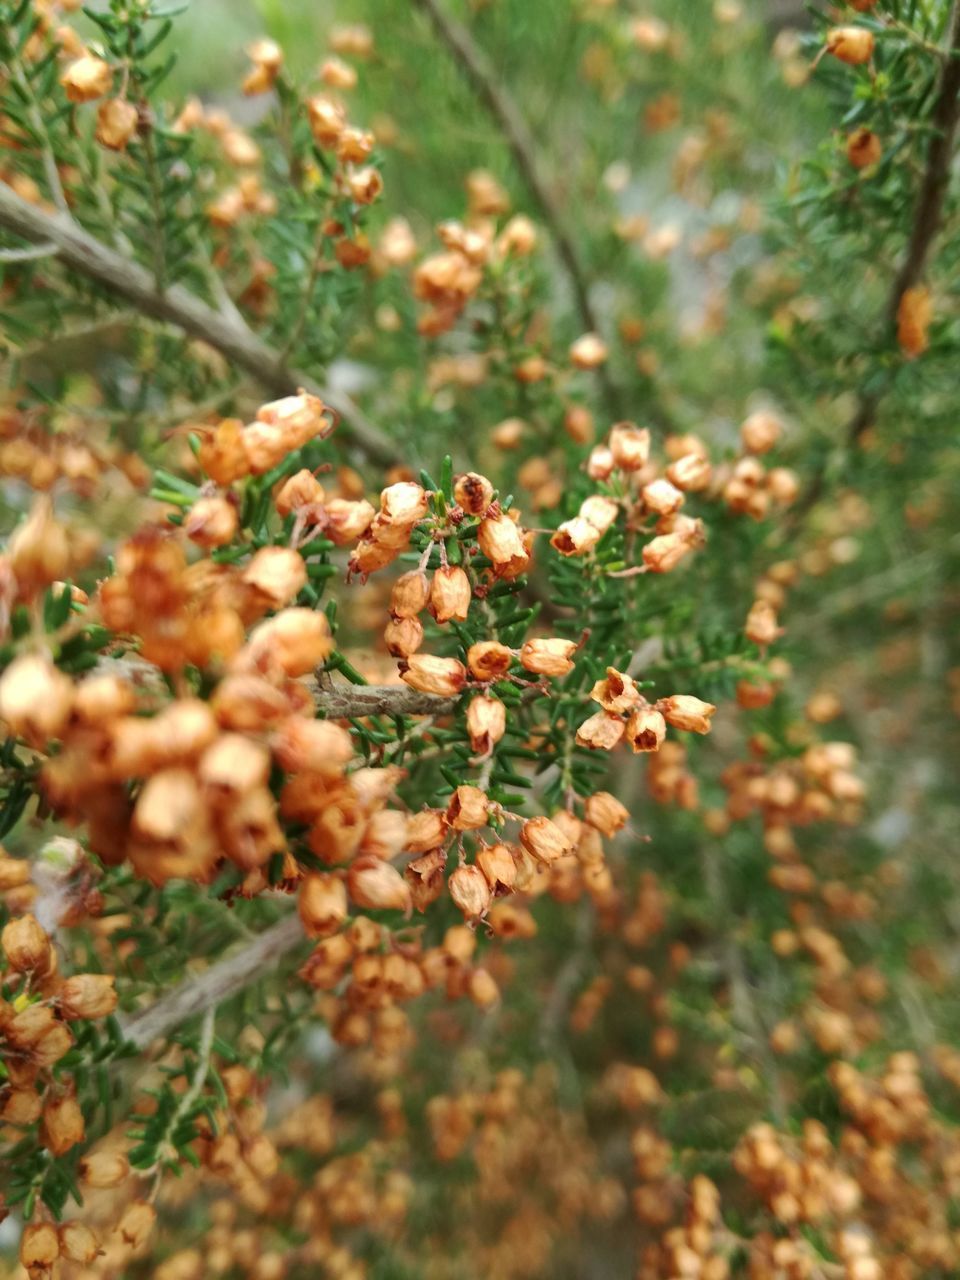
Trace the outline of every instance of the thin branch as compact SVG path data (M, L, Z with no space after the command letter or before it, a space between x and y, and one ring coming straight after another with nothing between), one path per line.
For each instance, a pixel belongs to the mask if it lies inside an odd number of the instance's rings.
M0 263L5 264L17 263L38 260L56 254L57 250L55 244L45 242L28 247L4 249L0 250Z
M142 1050L191 1018L215 1008L263 976L284 957L306 940L299 917L293 914L286 916L257 937L255 941L213 965L202 974L184 979L181 983L146 1009L121 1020L121 1031L126 1040Z
M572 287L580 320L585 330L600 333L600 325L589 296L588 277L561 208L561 204L538 159L539 148L520 109L502 82L502 78L485 52L476 42L468 29L444 11L441 0L415 0L416 4L427 14L438 36L463 71L479 97L500 127L522 177L535 201L556 245L557 252ZM611 413L620 418L619 396L606 366L601 366L600 373Z
M456 708L458 700L419 692L404 685L387 685L383 686L338 684L328 688L320 688L315 691L316 706L330 719L361 718L374 715L400 716L405 715L426 715L434 717L450 713Z
M159 292L150 273L134 261L102 244L69 218L49 213L25 201L4 184L0 184L0 226L35 244L52 242L61 263L135 306L143 314L174 325L209 344L276 395L288 395L301 388L318 396L342 417L344 431L372 461L389 467L401 460L393 443L369 421L349 396L318 384L308 374L286 367L275 352L242 323L211 308L179 284Z

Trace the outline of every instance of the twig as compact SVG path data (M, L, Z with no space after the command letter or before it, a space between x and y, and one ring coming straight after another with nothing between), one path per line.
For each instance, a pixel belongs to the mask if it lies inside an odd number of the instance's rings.
M0 250L0 263L6 264L33 261L54 255L57 251L54 244L47 242L28 247L4 249Z
M52 242L61 261L72 270L92 280L152 318L170 323L220 351L226 358L278 396L294 393L301 388L320 397L341 416L345 433L376 463L389 466L401 460L393 443L368 419L349 396L320 385L306 373L286 367L274 351L244 324L213 309L179 284L158 292L150 272L117 251L110 249L67 217L48 213L24 200L0 182L0 226L35 244Z
M121 1033L141 1051L192 1017L216 1008L226 1000L266 974L269 969L306 939L300 921L295 913L283 918L257 937L255 941L213 965L202 974L188 978L147 1008L121 1021Z
M404 685L387 685L383 686L338 684L328 689L317 688L315 692L316 705L331 719L358 718L376 715L428 715L434 717L450 713L456 708L458 700L419 692Z
M587 275L561 209L560 203L538 160L538 146L518 106L503 84L502 79L483 49L478 46L468 29L445 12L440 0L415 0L416 4L427 14L438 36L465 73L476 93L498 124L511 151L518 169L535 201L556 245L557 252L571 284L581 322L585 330L600 333L597 315L590 300ZM610 412L620 418L619 395L606 366L601 366L600 373Z

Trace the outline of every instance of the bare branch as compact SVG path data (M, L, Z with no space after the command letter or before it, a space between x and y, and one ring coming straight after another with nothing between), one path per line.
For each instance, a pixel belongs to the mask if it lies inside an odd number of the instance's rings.
M200 975L187 978L148 1008L121 1020L121 1033L141 1051L189 1019L215 1008L265 974L285 956L306 940L299 917L292 913L276 923L249 944L215 964Z
M66 267L92 280L152 318L172 324L220 351L233 365L245 371L275 395L287 395L303 389L319 396L342 417L344 433L374 462L389 466L401 460L394 445L362 412L349 396L320 385L306 373L290 368L238 318L213 309L179 284L158 291L151 273L132 260L94 238L69 217L46 212L24 200L0 182L0 226L35 244L52 244L57 256Z
M421 715L438 716L451 713L456 707L458 699L422 693L405 685L387 685L383 686L338 684L329 688L318 688L315 693L317 707L330 719L359 718L375 715Z
M573 290L581 322L585 330L600 332L599 322L589 296L588 277L561 209L560 203L538 159L539 148L518 106L507 90L486 53L477 45L468 29L445 12L440 0L414 0L431 20L437 35L463 70L475 91L498 124L510 148L516 164L548 227ZM600 372L610 409L615 417L621 417L618 394L606 367L602 366Z

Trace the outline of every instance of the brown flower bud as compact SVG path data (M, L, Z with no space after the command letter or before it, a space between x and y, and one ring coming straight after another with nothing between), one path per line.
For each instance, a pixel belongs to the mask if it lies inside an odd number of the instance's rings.
M775 641L781 633L775 609L766 600L757 600L752 605L748 613L744 630L747 637L751 642L763 648L767 647Z
M513 651L506 646L496 641L483 641L470 646L467 652L467 664L471 673L477 680L487 682L496 680L506 675L513 661Z
M26 914L7 923L0 934L0 944L10 968L17 972L43 974L48 971L52 960L51 946L47 934L32 914Z
M846 156L851 165L857 169L862 169L878 163L882 157L882 147L879 137L868 128L860 127L849 134L846 143Z
M606 344L597 333L586 333L578 338L571 346L569 350L570 359L575 368L583 370L592 370L605 363L608 357L608 349Z
M152 1234L156 1220L156 1212L152 1205L142 1200L136 1200L127 1207L114 1231L123 1243L134 1249L142 1247Z
M306 608L289 608L259 624L251 633L247 644L234 661L233 666L241 670L250 666L264 668L275 667L288 676L294 677L308 674L332 653L334 646L328 619L322 612Z
M41 1135L43 1145L55 1156L62 1156L85 1138L85 1130L82 1112L74 1096L67 1094L57 1098L51 1098L45 1105L43 1111Z
M26 1127L36 1122L40 1117L42 1110L42 1099L34 1088L15 1088L5 1098L0 1114L5 1123L19 1127Z
M321 147L334 148L347 124L346 114L343 108L328 97L318 95L308 99L306 103L310 127L315 140Z
M131 712L136 704L136 696L133 687L119 676L109 675L91 676L79 684L74 691L73 713L76 718L88 724L106 724Z
M325 495L323 487L310 470L304 468L286 480L277 491L274 501L278 514L285 517L305 507L321 504Z
M130 1168L126 1155L118 1151L94 1151L84 1156L79 1163L79 1172L81 1180L86 1186L97 1189L106 1189L118 1187L129 1176Z
M12 734L23 737L33 746L42 748L52 739L59 737L70 715L74 696L73 681L55 667L47 655L25 654L13 659L0 678L0 715Z
M80 974L66 979L57 991L57 1001L61 1016L66 1020L99 1018L107 1016L115 1010L117 1005L117 995L114 987L115 975L99 974Z
M583 555L597 544L602 536L600 530L588 520L579 516L562 522L550 539L551 546L561 554L565 556Z
M625 734L626 740L635 753L658 751L666 736L666 723L662 714L652 707L643 707L634 711L627 720Z
M873 34L865 28L852 26L830 28L826 40L826 51L849 65L862 65L870 60L874 52L875 42Z
M407 658L418 651L424 640L424 628L417 617L399 617L390 619L384 629L384 643L388 652L394 657Z
M271 546L262 548L255 553L242 576L242 580L254 589L267 608L277 609L289 603L307 583L306 566L300 554L290 548Z
M612 750L624 736L624 723L620 716L611 714L605 711L600 711L591 716L579 726L576 735L577 744L591 749Z
M619 513L619 506L614 500L600 495L592 495L582 502L579 509L579 518L587 521L597 529L602 536L615 522Z
M472 597L470 581L465 571L460 566L443 566L436 570L433 576L430 599L430 612L438 623L445 623L452 620L463 621L467 618Z
M476 865L459 866L451 875L448 882L448 890L453 901L467 919L476 919L482 916L490 905L491 897L491 890L483 873Z
M558 826L546 817L540 816L528 820L521 825L520 840L522 847L540 862L549 863L573 851L573 844Z
M63 87L70 102L84 103L101 97L109 91L113 77L112 69L105 61L92 55L86 54L70 63L60 78L60 83Z
M587 474L592 480L607 481L615 468L614 456L610 448L604 445L598 445L593 448L589 456L586 468Z
M550 677L566 676L574 667L572 655L578 650L576 642L559 638L542 638L525 641L520 652L520 663L529 672Z
M460 660L429 655L412 654L406 662L406 668L401 673L401 677L406 684L421 692L446 697L454 697L462 693L467 677L466 669Z
M413 906L419 911L424 911L429 905L440 897L444 886L444 872L447 853L442 849L432 849L410 862L405 871L405 877L411 890Z
M590 443L594 437L594 422L593 415L587 407L579 404L572 404L567 408L564 418L564 428L568 436L576 443L582 445Z
M716 710L715 706L690 695L673 695L658 701L656 706L670 726L682 730L705 734L710 731L710 721Z
M87 1266L93 1263L100 1253L99 1241L94 1233L86 1224L79 1221L65 1222L59 1227L59 1246L61 1256L67 1260Z
M360 857L352 864L348 873L348 888L351 900L362 908L378 910L401 910L408 916L412 909L412 898L410 886L396 869L380 859L369 857Z
M361 537L370 527L375 515L372 505L365 500L351 500L335 498L325 504L325 519L324 534L338 546L347 546Z
M284 770L293 774L307 772L323 776L338 776L353 757L353 746L348 731L331 721L308 719L303 716L291 716L279 726L271 742L274 757Z
M782 423L776 415L767 411L759 411L750 415L742 424L740 430L741 443L748 453L756 455L764 454L774 447L782 432ZM749 479L741 468L735 473L749 483ZM760 471L759 479L763 478Z
M103 102L98 109L97 115L96 140L103 146L114 151L123 151L135 133L140 119L136 105L121 98L113 98Z
M584 816L586 821L607 837L611 837L624 827L629 817L629 812L621 802L609 792L598 792L588 798L585 804Z
M668 466L666 472L667 479L674 485L685 492L697 492L707 487L711 479L712 469L710 462L703 454L695 452L683 455Z
M472 698L467 710L466 722L472 749L475 753L485 756L489 754L495 744L503 737L506 727L506 712L504 704L490 694Z
M2 847L0 847L0 894L6 893L12 890L18 889L25 885L29 884L31 877L31 868L29 860L10 857Z
M481 516L486 512L493 500L494 488L491 482L481 474L470 472L457 477L454 486L454 500L467 514Z
M596 682L591 691L590 698L601 705L605 711L612 713L624 713L636 706L641 700L641 696L632 677L608 666L605 679Z
M427 514L428 502L426 491L419 484L404 481L389 486L381 492L381 513L389 524L404 526L411 526L421 519Z
M184 531L191 540L206 548L210 548L222 546L232 541L237 532L239 521L236 506L225 498L216 496L199 499L186 515L183 526Z
M310 938L321 938L336 932L346 920L349 912L346 888L341 878L326 874L309 874L301 881L298 899L298 911L305 931Z
M638 428L635 424L628 422L620 422L612 428L609 437L609 448L614 465L621 470L630 471L638 470L646 464L649 458L651 440L649 431L645 428Z
M915 358L927 350L929 344L928 331L932 316L932 307L930 291L926 286L920 285L905 290L899 302L897 313L897 338L901 350L908 359Z
M410 852L425 852L441 845L445 841L448 830L448 823L445 813L438 809L427 809L411 815L407 821L406 837L404 847Z
M477 536L481 551L490 561L497 576L515 577L524 572L529 564L530 558L519 527L508 515L500 514L483 518L477 530Z
M517 879L517 866L513 850L508 846L501 843L491 846L481 846L476 855L476 863L486 879L491 892L495 897L511 893Z
M461 785L454 792L449 802L446 814L447 820L453 829L463 831L477 829L486 826L489 806L486 794L479 788L467 785Z
M659 573L668 572L677 566L693 549L694 543L683 533L668 533L656 537L643 547L642 554L644 565L649 571Z
M358 850L359 854L367 854L389 861L401 853L406 847L408 820L407 816L399 810L383 809L371 815L366 824Z
M401 575L394 583L391 592L390 612L397 618L413 618L420 614L427 604L431 595L430 583L425 573L419 570L413 570Z
M683 492L675 486L668 479L660 478L645 485L640 493L647 510L659 516L669 515L676 511L683 505L684 499Z
M19 1249L19 1260L31 1277L42 1275L44 1271L52 1270L60 1255L60 1245L56 1227L49 1223L32 1223L25 1226L21 1237Z

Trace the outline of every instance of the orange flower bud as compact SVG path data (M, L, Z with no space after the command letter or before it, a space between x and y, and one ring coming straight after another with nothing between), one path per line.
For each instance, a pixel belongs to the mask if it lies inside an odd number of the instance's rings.
M458 476L454 485L454 500L466 512L471 515L480 516L486 512L493 500L494 487L486 477L477 473L470 472Z
M136 132L139 120L139 112L134 104L123 99L113 98L102 103L98 109L97 115L96 140L103 146L114 151L123 151Z
M284 770L293 774L307 772L325 776L337 776L353 758L353 748L349 733L342 727L329 721L310 719L296 715L288 718L279 726L271 741L273 755Z
M79 1172L81 1180L86 1186L97 1189L116 1188L129 1176L130 1168L127 1158L121 1151L95 1151L84 1156L79 1163Z
M593 749L612 750L619 742L624 734L624 722L619 716L600 711L591 716L578 727L576 738L578 745Z
M846 143L846 154L848 160L855 169L863 169L879 162L882 157L882 147L879 137L869 129L865 127L861 127L849 134Z
M324 489L312 472L304 468L286 480L275 494L275 505L278 513L284 518L304 507L322 503L324 496Z
M324 527L324 534L339 547L349 545L365 534L370 527L375 515L372 505L365 500L351 500L335 498L325 504L326 523Z
M234 661L234 666L240 669L251 666L263 668L275 667L290 677L306 675L312 671L332 653L334 645L327 616L321 612L305 608L289 608L261 623L252 631L247 644Z
M597 368L607 361L608 353L607 345L597 333L587 333L578 338L571 346L569 352L571 362L575 368L583 370L591 370Z
M448 890L453 901L467 919L476 919L482 916L490 905L491 897L491 890L483 873L476 865L459 866L451 875L448 882Z
M467 992L472 1002L482 1009L489 1009L499 1001L500 993L496 981L487 969L481 967L473 970L468 977Z
M663 715L668 724L677 729L704 734L710 732L710 721L716 710L715 706L690 695L673 695L658 701L657 708Z
M41 1135L43 1145L55 1156L62 1156L85 1138L85 1130L82 1112L74 1096L67 1094L59 1098L51 1098L45 1105L43 1111Z
M413 906L419 911L424 911L429 905L440 897L444 886L444 870L446 862L446 851L442 849L431 849L421 856L411 861L405 871L405 878L411 890Z
M378 910L400 910L409 915L412 909L412 897L410 887L401 874L389 864L377 858L361 857L352 864L348 873L348 888L351 900L362 908Z
M417 617L397 617L389 620L384 630L384 643L390 655L400 658L406 658L419 650L424 638L424 628Z
M242 580L254 589L267 608L277 609L289 603L307 583L307 572L305 563L299 553L289 548L268 545L255 553L243 574Z
M343 108L329 98L318 95L308 99L306 104L311 131L317 143L322 147L330 148L335 147L347 123L346 114Z
M775 609L765 600L758 600L753 603L748 613L744 630L747 637L752 643L764 648L773 643L781 633Z
M218 484L226 486L248 474L250 469L243 443L243 423L236 419L224 419L213 432L205 436L201 442L198 460L203 471Z
M106 724L131 712L137 703L133 687L117 675L90 676L76 687L73 705L73 713L76 718L88 724Z
M564 428L567 434L575 443L583 445L591 442L594 437L594 421L593 416L589 409L582 405L574 404L567 408L564 418Z
M26 1127L36 1122L40 1117L42 1110L42 1102L39 1094L32 1088L18 1089L14 1088L5 1098L3 1105L0 1109L0 1115L5 1123L21 1127Z
M184 531L191 540L206 548L222 546L230 542L235 537L239 523L238 513L234 504L222 497L213 496L199 499L186 515L183 526Z
M372 814L366 824L358 850L359 854L368 854L389 861L406 849L408 821L407 816L399 810L384 809Z
M47 934L32 914L27 914L7 922L0 934L0 944L10 968L19 973L47 973L51 963L51 946Z
M59 737L70 715L74 696L73 681L56 668L47 655L25 654L14 659L0 677L0 718L5 721L11 734L25 738L32 746L42 748L52 739Z
M79 1221L63 1223L59 1229L59 1246L61 1256L73 1262L88 1266L94 1262L100 1253L99 1241L93 1231L85 1224Z
M644 564L649 571L659 573L668 572L674 568L692 551L694 544L687 535L679 533L668 533L656 537L643 547L642 556Z
M525 571L530 561L530 556L524 543L521 531L517 524L503 513L482 520L477 530L478 543L482 552L492 563L496 576L515 577Z
M156 1218L156 1212L152 1205L142 1200L135 1200L126 1209L114 1231L125 1244L135 1249L145 1244L154 1229Z
M412 852L425 852L441 845L446 839L448 828L447 816L440 809L427 809L409 816L407 823L405 848Z
M583 555L597 544L601 536L601 531L588 520L578 516L560 524L550 540L551 545L564 556Z
M607 837L611 837L624 827L629 817L629 813L625 806L610 793L605 791L594 794L586 799L584 815L586 821Z
M558 826L546 817L540 816L524 821L520 831L521 846L539 862L549 863L573 851L573 844Z
M472 675L479 681L494 681L506 675L513 661L513 653L507 646L495 641L483 641L470 646L467 652L467 664Z
M32 1223L24 1227L19 1246L19 1261L32 1277L40 1275L45 1271L51 1270L59 1257L60 1245L56 1227L49 1223Z
M93 1019L107 1016L117 1008L117 995L114 987L115 975L99 974L82 974L67 978L57 992L57 1001L61 1016L66 1020L79 1019Z
M86 54L70 63L60 78L60 83L63 87L70 102L82 103L94 100L106 94L111 86L113 75L111 68L105 61L92 55Z
M832 28L828 31L826 41L826 51L849 65L862 65L870 60L874 52L875 42L873 34L863 27L847 26Z
M488 802L486 794L477 787L462 785L455 790L449 802L446 815L452 829L463 831L477 829L486 825L488 814Z
M695 492L706 488L710 481L712 470L710 462L702 453L689 453L682 456L668 466L666 472L667 479L674 485L685 492Z
M471 742L471 748L475 753L486 756L503 736L506 728L506 712L504 704L498 699L488 695L472 698L467 710L466 723Z
M634 423L623 422L615 425L611 430L609 437L609 448L615 466L621 470L630 471L638 470L646 464L649 458L651 440L649 431L645 428L638 428Z
M508 845L498 844L491 846L483 845L476 854L476 864L482 872L488 883L491 893L495 896L511 893L517 879L517 866L513 851Z
M915 358L927 350L929 344L928 331L932 316L932 308L930 292L926 286L915 286L904 291L898 306L897 317L897 336L900 349L909 360Z
M587 475L592 479L605 482L611 475L615 466L613 453L607 446L599 445L591 451L586 467Z
M634 711L627 720L625 733L626 739L635 753L658 751L666 736L666 723L662 714L652 707L644 707Z
M572 656L577 650L576 642L559 638L542 638L525 641L520 652L520 663L529 672L550 677L559 677L568 674L573 668L574 664Z
M463 690L467 677L467 670L459 660L428 655L413 654L406 661L405 668L401 673L401 678L411 687L424 693L447 697L457 697Z
M465 571L460 566L446 566L438 568L433 576L430 599L430 612L438 623L445 623L452 620L463 621L467 618L472 597L470 581Z
M614 668L608 666L605 679L595 682L590 695L591 699L599 703L606 712L621 713L628 711L642 700L633 678L627 674L619 672Z
M669 515L676 511L683 505L684 499L683 492L672 484L668 479L660 478L649 483L643 487L641 494L644 503L647 510L659 516Z
M751 454L757 455L766 453L775 446L782 432L782 423L776 415L767 411L759 411L750 415L742 424L740 430L740 438L744 449ZM749 481L742 468L737 471L738 477ZM762 480L764 474L760 470L757 477Z
M310 938L321 938L336 932L346 920L349 912L346 888L341 878L332 875L311 873L301 881L298 898L298 911L305 931Z
M381 512L388 523L403 526L413 525L427 514L428 502L426 491L418 484L411 482L399 482L384 489L381 494Z
M413 570L398 577L391 590L391 613L398 618L414 618L426 607L431 593L429 580L422 571Z
M0 894L16 889L29 884L31 877L31 869L29 861L25 859L11 858L0 846Z
M581 503L579 510L579 517L587 521L603 535L615 522L619 513L619 506L614 500L600 495L592 495Z

